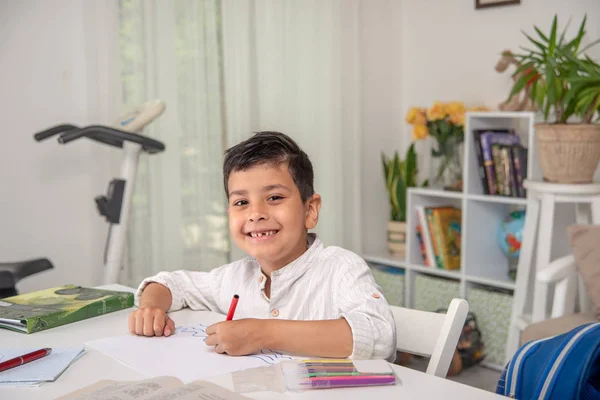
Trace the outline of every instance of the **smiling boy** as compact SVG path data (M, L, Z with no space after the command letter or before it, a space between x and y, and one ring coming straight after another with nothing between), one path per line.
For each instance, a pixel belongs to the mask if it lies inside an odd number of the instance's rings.
M249 256L208 272L188 271L161 272L143 281L136 292L136 301L139 306L129 317L129 330L135 334L149 336L168 336L174 333L174 322L166 314L186 306L196 310L208 310L225 314L234 293L241 297L236 312L236 320L216 323L207 328L206 344L214 347L217 352L238 355L250 354L265 348L303 355L362 359L381 358L394 362L396 342L395 326L391 310L363 259L352 252L335 246L325 247L316 235L307 231L317 226L322 197L313 190L313 168L308 157L290 137L278 132L260 132L226 151L223 168L225 189L228 200L229 223L232 239Z

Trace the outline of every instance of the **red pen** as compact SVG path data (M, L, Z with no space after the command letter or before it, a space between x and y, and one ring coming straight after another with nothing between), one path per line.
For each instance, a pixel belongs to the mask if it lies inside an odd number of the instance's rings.
M235 294L232 299L232 300L226 319L228 321L232 320L234 314L236 309L239 298L240 297L236 294Z
M44 348L39 350L22 355L0 363L0 372L22 365L38 359L48 355L52 352L51 348Z

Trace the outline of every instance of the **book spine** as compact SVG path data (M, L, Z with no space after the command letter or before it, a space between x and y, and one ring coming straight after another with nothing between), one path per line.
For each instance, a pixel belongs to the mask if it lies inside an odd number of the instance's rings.
M417 225L416 228L416 234L419 245L419 249L422 255L424 262L425 266L430 266L430 263L427 257L426 251L425 250L425 246L423 238L421 225Z
M456 209L454 213L454 217L450 224L448 232L449 237L449 243L451 262L451 269L461 269L461 259L462 253L461 249L462 239L462 209Z
M477 157L478 163L478 171L481 179L482 185L483 190L485 194L490 194L485 166L485 162L483 156L481 144L481 135L486 131L477 130L473 131L475 152Z
M58 326L65 324L57 322L63 320L65 315L68 311L56 311L56 312L41 316L30 317L26 319L27 323L27 334L38 332Z
M32 317L27 319L27 333L33 333L86 319L124 309L128 308L133 306L134 297L133 293L125 292L119 292L107 298L99 300L74 311L59 311L43 316Z
M448 213L444 223L446 227L445 230L446 237L445 242L447 248L448 260L448 269L460 269L461 263L461 236L462 214L462 209L455 209Z
M505 196L514 197L516 192L516 187L514 184L511 156L508 147L504 146L500 146L499 150L503 171L503 193Z
M520 151L518 147L513 147L510 149L510 153L512 165L512 170L513 174L512 177L514 184L514 197L522 197L523 191L523 179L519 153Z
M487 186L489 190L490 195L496 195L496 180L494 168L494 163L492 154L492 150L488 134L484 134L481 138L481 145L484 163L485 174L487 178Z
M433 222L433 211L430 207L425 209L425 214L427 217L427 224L429 228L429 232L431 236L431 242L433 245L433 251L435 258L435 263L436 267L440 268L444 268L440 254L440 247L437 234L434 227Z
M433 243L434 250L436 263L436 266L441 269L446 269L441 255L441 246L439 232L435 224L433 211L435 209L429 208L425 210L426 212L429 228L431 235L431 239Z
M420 226L422 231L421 232L424 243L427 256L428 265L432 267L437 267L436 263L434 250L431 233L424 206L417 206L416 210Z
M440 258L445 269L450 269L449 261L448 256L448 249L446 245L446 231L447 227L442 221L442 213L447 212L444 210L434 210L433 215L434 224L434 228L437 233L439 244L439 250Z
M500 152L499 146L496 144L491 146L492 154L494 175L495 179L494 183L495 187L495 195L504 195L503 181L504 182L502 162Z
M528 152L527 148L521 147L518 150L518 157L521 170L521 182L520 193L521 197L526 198L527 196L526 190L523 185L523 180L527 179L528 169L527 163L528 161Z

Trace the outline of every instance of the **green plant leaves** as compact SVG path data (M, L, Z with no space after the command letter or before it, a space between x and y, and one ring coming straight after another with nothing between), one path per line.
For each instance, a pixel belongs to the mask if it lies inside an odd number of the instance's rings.
M417 175L417 156L413 142L408 149L404 161L399 158L398 152L395 152L392 158L388 158L385 154L381 155L386 187L388 193L391 209L390 220L405 222L406 218L407 189L411 187L417 187L416 177Z
M535 102L543 113L546 122L549 118L551 111L555 112L556 122L566 123L570 116L576 114L586 122L590 122L594 114L598 109L598 98L595 94L599 92L598 82L600 71L596 63L583 53L592 47L600 43L600 39L595 40L579 51L581 44L586 32L587 15L583 18L576 35L570 39L566 39L568 25L563 29L558 38L558 19L555 14L548 35L536 26L533 27L539 38L535 38L523 31L524 36L534 45L532 49L521 47L524 52L513 56L522 64L513 75L516 79L510 92L509 99L529 86L529 98Z

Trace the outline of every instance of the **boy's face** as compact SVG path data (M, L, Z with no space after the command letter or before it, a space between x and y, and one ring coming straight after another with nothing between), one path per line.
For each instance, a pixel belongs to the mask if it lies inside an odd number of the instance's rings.
M228 179L229 201L229 221L231 234L236 244L249 255L257 259L266 273L281 268L297 258L306 251L306 231L316 226L321 203L320 195L315 194L303 204L299 190L288 170L288 164L284 163L279 165L263 164L254 166L244 171L236 171L231 173Z

